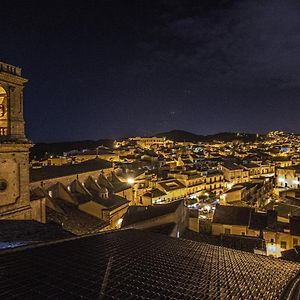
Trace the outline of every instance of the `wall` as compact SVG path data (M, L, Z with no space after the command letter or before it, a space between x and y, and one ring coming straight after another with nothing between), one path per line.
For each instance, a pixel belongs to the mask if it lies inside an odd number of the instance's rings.
M44 223L46 223L46 198L40 198L42 199L35 200L30 202L31 207L32 211L32 219L39 222Z
M225 234L225 229L230 229L230 234L237 235L242 235L242 233L246 233L244 234L247 235L247 226L233 225L228 225L222 224L212 223L212 234L215 235Z
M147 220L128 226L128 227L138 229L145 229L157 226L174 222L176 223L176 225L172 235L170 236L176 237L178 232L180 236L181 234L188 225L188 220L187 209L182 202L179 206L175 212L165 215L154 218Z

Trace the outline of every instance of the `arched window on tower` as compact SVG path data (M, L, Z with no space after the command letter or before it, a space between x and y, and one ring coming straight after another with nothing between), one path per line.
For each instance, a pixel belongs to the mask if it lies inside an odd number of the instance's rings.
M7 94L4 88L0 86L0 136L4 136L8 134L7 130L8 124L8 113L7 106L8 108L7 98Z

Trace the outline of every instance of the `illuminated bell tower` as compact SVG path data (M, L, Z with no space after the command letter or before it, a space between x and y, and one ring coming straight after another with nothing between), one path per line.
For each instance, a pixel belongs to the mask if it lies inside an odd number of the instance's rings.
M21 77L21 69L17 67L0 62L0 219L31 219L30 197L29 190L29 150L31 146L30 142L26 139L24 130L23 107L23 89L27 79Z

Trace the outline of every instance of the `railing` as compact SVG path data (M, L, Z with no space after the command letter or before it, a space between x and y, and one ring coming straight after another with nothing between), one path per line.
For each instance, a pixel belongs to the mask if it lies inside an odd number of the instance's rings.
M0 72L4 72L19 76L21 76L21 68L11 65L1 62L0 63Z

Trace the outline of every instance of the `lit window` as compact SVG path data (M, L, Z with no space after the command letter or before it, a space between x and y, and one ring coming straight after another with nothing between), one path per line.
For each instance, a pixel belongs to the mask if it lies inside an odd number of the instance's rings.
M286 249L287 245L286 241L281 241L281 247L282 249Z

